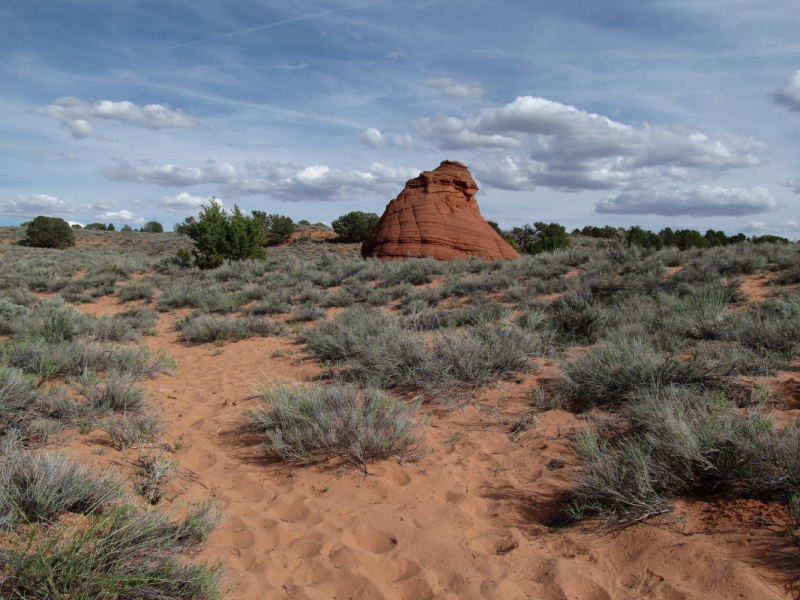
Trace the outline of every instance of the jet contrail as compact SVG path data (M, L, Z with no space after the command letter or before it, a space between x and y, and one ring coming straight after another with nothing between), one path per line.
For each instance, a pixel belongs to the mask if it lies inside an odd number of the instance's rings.
M330 10L310 15L305 15L239 31L218 35L203 39L176 45L161 49L157 52L167 51L225 38L238 35L275 27L304 20L322 17L330 14L354 10L374 3L373 1L352 6Z

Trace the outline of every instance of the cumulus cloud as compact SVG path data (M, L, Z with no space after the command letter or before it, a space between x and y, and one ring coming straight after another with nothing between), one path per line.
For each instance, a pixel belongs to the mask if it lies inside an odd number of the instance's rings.
M407 149L413 145L413 137L409 134L405 134L405 135L393 138L390 143L392 146L403 149Z
M200 125L199 121L179 110L172 110L167 105L151 104L141 107L127 101L117 102L106 100L97 101L92 104L71 96L58 99L53 104L32 109L34 113L54 118L64 123L76 139L83 139L94 137L103 141L116 141L115 136L96 136L91 121L98 121L110 123L130 122L142 127L151 129L174 128L192 129Z
M421 137L441 150L490 150L475 161L474 171L484 183L503 189L532 190L540 185L567 191L587 190L642 189L655 185L663 180L694 181L705 175L723 173L732 169L754 167L764 163L760 155L767 146L752 139L725 135L711 137L702 133L648 125L636 127L616 122L606 117L546 99L524 96L504 106L484 109L472 117L463 119L442 114L412 121L410 125Z
M609 196L596 204L595 212L605 214L646 215L707 217L714 216L741 216L778 210L778 206L773 195L763 188L757 186L751 190L736 188L728 188L701 186L695 190L672 189L661 191L650 190L625 192Z
M386 141L386 138L383 133L373 128L369 128L360 134L359 139L362 143L374 148L382 148Z
M143 217L125 209L120 209L122 210L107 212L95 217L104 222L112 222L117 221L126 224L134 225L137 224L142 224L146 221Z
M73 214L77 208L75 204L69 201L60 200L56 197L45 194L26 194L17 196L15 199L0 199L0 210L6 216L26 219L35 217L40 215L64 218Z
M266 194L285 201L333 200L346 199L359 192L391 192L411 178L419 174L420 170L388 166L377 163L353 169L334 169L320 165L305 167L298 162L282 163L266 161L239 166L209 161L202 167L191 167L171 164L157 165L146 163L136 166L120 159L115 159L116 166L106 168L101 173L108 179L118 181L153 184L165 187L185 187L204 184L218 184L232 194Z
M188 211L195 211L200 209L203 204L208 205L211 198L203 196L193 196L186 192L182 192L174 196L164 196L156 203L160 207L173 212L182 213ZM225 206L220 198L215 198L219 204Z
M797 70L784 84L782 87L772 92L771 95L775 102L789 107L792 111L800 111L800 70Z
M481 98L485 93L485 89L480 81L462 82L449 78L428 78L423 80L423 85L434 88L443 95L456 99L471 98Z

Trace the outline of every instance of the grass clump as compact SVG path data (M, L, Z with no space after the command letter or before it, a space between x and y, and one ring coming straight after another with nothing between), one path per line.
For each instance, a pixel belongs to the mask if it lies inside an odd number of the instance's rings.
M356 305L345 310L332 320L302 333L300 338L320 358L337 363L347 362L351 368L349 376L370 386L390 387L407 383L425 360L425 352L423 340L404 329L401 319L380 310Z
M586 430L577 437L576 449L583 461L583 469L577 476L574 506L615 523L644 518L667 511L669 497L703 495L728 487L742 494L775 495L786 497L798 491L800 482L800 430L795 423L778 431L770 416L757 408L742 412L720 393L699 393L693 388L669 386L660 389L645 391L631 399L628 410L634 428L615 438L604 437L592 430Z
M155 291L155 283L148 281L140 281L131 283L119 288L118 295L121 302L127 302L137 300L143 300L150 301Z
M10 530L23 522L53 521L66 512L89 514L99 510L107 504L121 496L124 488L118 481L115 472L95 473L82 462L67 458L62 454L25 452L14 449L0 460L0 515L0 525Z
M207 315L192 316L188 315L175 323L174 328L179 332L178 339L184 341L196 343L202 343L220 341L237 341L256 336L266 337L283 335L286 327L281 323L275 322L263 317L252 316L237 318L230 316L220 318Z
M0 550L0 567L3 573L3 590L14 598L69 598L84 600L97 598L156 599L163 600L218 599L222 597L218 587L222 572L221 565L193 564L186 561L186 557L193 556L221 519L210 504L193 505L181 519L174 513L164 514L127 504L112 506L102 513L94 513L70 525L63 523L50 527L33 527L11 534L8 545Z
M396 456L409 459L416 453L420 435L415 432L421 424L418 414L419 402L402 402L374 389L359 390L349 385L314 386L310 387L284 384L272 385L266 384L259 387L256 395L269 405L252 411L247 415L257 431L265 434L264 446L273 454L290 461L313 462L339 456L346 457L366 473L368 462Z
M572 397L579 398L591 404L604 404L625 401L632 394L641 390L656 389L669 385L690 385L703 386L712 382L711 375L702 373L695 361L683 362L672 356L665 356L649 343L639 339L615 339L601 342L588 351L582 354L572 363L566 362L562 364L564 375L561 386L564 393Z

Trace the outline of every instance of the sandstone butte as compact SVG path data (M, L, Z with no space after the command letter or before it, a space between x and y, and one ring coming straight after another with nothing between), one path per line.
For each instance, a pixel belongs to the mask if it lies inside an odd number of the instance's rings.
M433 258L439 260L465 259L471 257L489 260L518 258L519 254L492 228L482 216L474 196L478 189L466 166L459 162L446 160L436 170L423 172L417 177L409 180L400 195L390 202L376 227L360 248L362 256L390 260L400 260L408 258Z

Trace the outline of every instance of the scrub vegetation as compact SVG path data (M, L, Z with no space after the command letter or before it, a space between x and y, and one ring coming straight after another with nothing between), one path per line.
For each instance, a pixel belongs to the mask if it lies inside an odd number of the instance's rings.
M179 469L160 441L165 425L150 406L142 382L175 371L177 364L166 352L150 350L145 342L153 335L174 335L177 344L230 344L253 337L279 338L299 355L323 366L318 382L306 385L265 382L255 391L245 419L273 460L305 464L339 460L367 473L370 464L387 459L412 460L424 455L425 413L477 401L482 389L498 385L515 385L546 367L558 371L556 385L528 390L534 411L569 410L585 420L571 441L575 457L552 468L568 468L574 486L565 504L573 518L600 518L603 523L627 522L666 513L675 499L726 495L777 499L793 506L800 494L800 424L777 416L781 402L764 384L796 366L800 351L800 255L797 244L724 235L593 227L567 234L561 225L541 223L500 233L524 252L518 261L381 261L359 257L358 244L290 237L315 226L270 215L225 214L214 202L198 220L190 218L170 233L76 229L76 248L46 249L7 243L0 245L0 486L0 590L12 597L214 598L219 595L221 567L189 561L221 518L209 503L161 511L164 485ZM138 452L136 476L128 479L48 447L48 441L84 428L107 436L109 447ZM341 238L363 239L373 215L348 215L337 222ZM537 416L529 410L508 425L514 437L535 429ZM123 305L113 316L90 316L80 305L101 301ZM753 277L762 282L763 295L751 299L744 287ZM23 231L10 227L3 239L20 241Z

